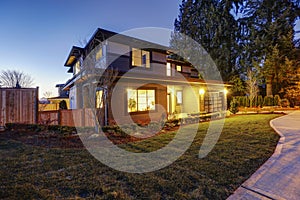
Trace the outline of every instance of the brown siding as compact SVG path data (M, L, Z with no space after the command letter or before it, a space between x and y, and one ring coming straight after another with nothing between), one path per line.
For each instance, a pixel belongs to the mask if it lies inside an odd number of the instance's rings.
M114 54L108 54L107 57L107 63L108 65L113 67L114 68L118 68L119 71L129 71L130 67L130 58L128 57L118 55Z
M166 55L167 54L156 52L152 52L152 60L155 61L162 62L166 63L167 62Z

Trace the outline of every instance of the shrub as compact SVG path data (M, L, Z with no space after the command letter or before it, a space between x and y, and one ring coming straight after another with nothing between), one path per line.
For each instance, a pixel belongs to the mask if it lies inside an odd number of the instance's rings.
M67 104L65 100L63 100L59 102L59 109L62 110L68 109L67 106Z
M280 103L282 107L289 107L290 105L289 100L287 99L282 99Z
M148 124L148 128L152 131L155 131L156 132L161 130L162 128L162 124L159 122L151 122Z
M164 128L171 128L179 125L180 124L180 120L178 119L170 119L166 121L164 125Z
M274 104L274 100L273 96L266 96L264 97L263 106L273 106Z
M281 101L280 103L281 100L279 95L275 95L274 98L274 106L280 106L280 105Z
M233 99L230 103L230 109L229 109L231 113L235 114L239 111L238 106L239 106L238 102L234 97Z
M252 101L252 107L257 107L258 105L258 98L259 97L255 96Z
M245 103L246 107L250 107L250 98L247 96L245 97L246 101L245 99L246 103L246 105Z
M263 98L260 94L258 97L257 103L258 105L257 106L263 107Z
M63 134L67 133L70 134L76 131L76 128L74 127L63 126L57 125L49 125L51 126L47 126L47 130L52 131L56 133Z

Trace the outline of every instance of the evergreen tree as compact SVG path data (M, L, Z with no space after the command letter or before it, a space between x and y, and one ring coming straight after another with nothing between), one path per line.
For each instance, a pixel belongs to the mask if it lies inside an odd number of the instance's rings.
M67 106L67 104L65 100L63 100L59 102L59 109L61 110L68 109Z
M267 95L277 94L291 84L289 76L291 76L296 67L291 67L291 63L296 63L297 55L295 48L296 44L300 45L300 40L294 41L295 32L294 30L295 22L300 16L300 0L277 0L279 1L268 0L183 0L180 6L180 12L178 17L175 21L175 33L182 33L190 37L203 46L215 62L219 70L224 81L236 82L236 77L241 78L243 83L247 78L247 71L255 69L260 72L257 82L262 86L266 84L267 91ZM281 93L282 98L286 93ZM243 91L235 91L239 94Z
M237 74L236 61L238 53L238 47L237 40L239 31L237 30L238 26L236 21L231 13L234 5L239 5L238 1L202 0L183 0L180 9L180 13L178 17L175 21L175 32L179 32L188 36L203 46L203 47L210 55L216 64L224 81L229 81L231 77Z
M242 43L244 47L242 53L242 63L247 69L253 67L253 61L258 62L262 64L262 71L263 77L267 85L267 95L271 95L280 91L280 78L278 75L283 74L283 71L286 59L293 59L294 55L293 49L295 46L294 36L295 34L294 29L294 24L297 18L299 18L300 12L299 1L295 0L280 0L276 1L270 0L247 0L242 9L243 18L241 17L240 22L242 33Z
M238 111L239 113L239 109L238 106L239 108L238 100L237 102L236 98L233 98L231 102L230 103L230 109L229 109L231 113L236 114Z

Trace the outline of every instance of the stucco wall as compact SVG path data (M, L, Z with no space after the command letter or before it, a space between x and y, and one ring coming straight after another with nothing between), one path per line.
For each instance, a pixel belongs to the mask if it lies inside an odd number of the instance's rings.
M197 87L184 87L183 92L183 108L184 106L183 112L188 113L194 113L199 112L199 89L198 91Z

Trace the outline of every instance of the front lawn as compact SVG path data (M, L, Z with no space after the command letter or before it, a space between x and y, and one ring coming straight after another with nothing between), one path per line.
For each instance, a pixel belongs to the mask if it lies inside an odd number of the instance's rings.
M102 164L90 155L86 150L77 148L70 149L52 148L45 148L27 145L13 139L9 140L0 133L0 154L1 158L0 165L0 199L52 199L56 198L63 199L70 198L105 199L224 199L234 192L236 188L254 173L272 154L276 146L279 137L268 124L270 120L281 115L275 114L261 114L259 115L246 115L227 118L220 139L211 153L203 159L198 159L198 153L209 123L201 123L196 137L192 145L187 152L171 165L158 171L142 174L133 174L117 171ZM147 140L121 145L121 147L131 151L138 151L145 152L154 150L166 144L173 138L175 133L166 133Z

